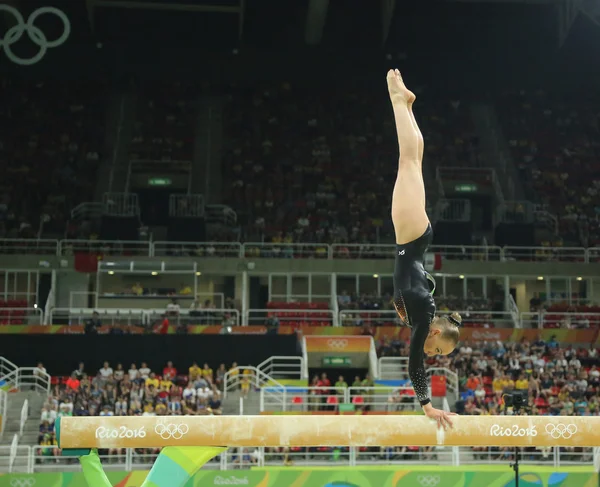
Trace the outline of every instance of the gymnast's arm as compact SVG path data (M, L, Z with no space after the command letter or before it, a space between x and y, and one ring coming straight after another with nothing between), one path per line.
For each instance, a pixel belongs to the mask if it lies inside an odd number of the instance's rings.
M424 347L429 331L429 322L417 319L413 316L411 337L409 355L409 376L417 398L424 409L429 405L431 407L431 401L429 395L428 381L424 365Z
M424 361L424 345L429 333L430 324L435 314L423 309L411 316L412 329L409 356L409 376L411 380L413 388L426 416L437 421L438 427L447 428L453 426L452 421L449 417L456 414L434 408L429 397L428 379L425 372Z

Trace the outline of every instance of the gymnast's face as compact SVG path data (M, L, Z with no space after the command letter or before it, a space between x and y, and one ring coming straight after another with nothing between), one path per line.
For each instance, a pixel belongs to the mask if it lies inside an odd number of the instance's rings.
M424 345L424 351L427 356L443 355L447 355L451 353L455 348L455 344L449 340L442 338L442 332L439 328L431 327L430 331Z

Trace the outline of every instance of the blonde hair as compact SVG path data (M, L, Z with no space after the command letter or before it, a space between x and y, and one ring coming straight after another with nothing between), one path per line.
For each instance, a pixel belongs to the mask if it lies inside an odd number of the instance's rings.
M459 340L460 336L460 332L459 328L462 324L462 318L460 314L454 311L451 315L447 316L438 316L433 324L440 329L441 333L441 338L447 340L456 346Z

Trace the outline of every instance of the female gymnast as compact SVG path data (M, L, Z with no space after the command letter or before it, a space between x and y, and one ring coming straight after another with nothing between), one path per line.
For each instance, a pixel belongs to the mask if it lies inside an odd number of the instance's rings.
M422 135L413 115L412 106L416 98L406 87L398 70L390 70L387 76L388 88L395 118L399 148L399 163L392 201L392 218L395 230L396 246L394 278L394 304L398 314L405 324L411 328L411 336L409 358L409 375L417 397L426 415L438 422L438 427L452 427L450 416L455 414L433 408L429 397L427 377L424 366L424 356L447 355L454 350L459 338L460 315L455 313L448 317L435 317L436 307L432 295L435 288L435 280L424 270L423 261L425 252L432 239L432 230L426 211L426 202L422 166L424 144Z

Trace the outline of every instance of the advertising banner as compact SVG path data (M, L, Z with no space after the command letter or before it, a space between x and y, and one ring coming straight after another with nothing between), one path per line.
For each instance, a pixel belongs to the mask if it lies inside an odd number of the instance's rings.
M314 468L309 470L290 468L257 470L213 471L200 471L185 487L239 486L248 487L406 487L509 487L514 486L515 479L512 471L507 464L505 467L474 467L470 469L433 467L427 468L422 467L393 469L389 468L355 469L351 468L327 469ZM591 469L562 469L558 471L528 466L523 466L523 471L520 475L519 482L520 487L597 487L598 475ZM82 473L50 473L46 474L16 474L0 475L0 487L88 487ZM113 486L140 487L148 472L139 471L135 472L106 472Z

